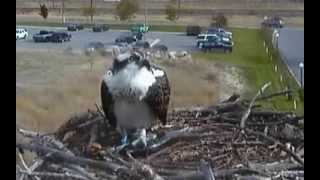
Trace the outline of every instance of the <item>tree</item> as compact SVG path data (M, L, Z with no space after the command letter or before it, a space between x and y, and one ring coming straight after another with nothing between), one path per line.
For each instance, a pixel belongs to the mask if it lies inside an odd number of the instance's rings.
M48 9L45 4L41 4L43 5L40 4L40 12L39 15L40 15L45 19L47 19L48 15L49 11L48 13Z
M139 10L139 6L137 2L134 0L122 0L117 4L116 8L116 12L117 18L118 16L121 21L129 20L134 17L134 14Z
M171 21L176 21L178 18L177 10L175 6L174 8L174 5L170 4L166 6L166 8L165 12L167 16L166 15L166 19L170 20Z
M225 16L221 13L217 14L219 15L213 15L212 18L211 26L224 27L226 27L228 25L228 21L226 17L227 16Z
M180 0L170 0L170 2L166 7L165 12L167 16L166 15L166 19L170 20L171 21L177 21L175 20L179 19L180 5Z
M60 1L62 2L61 12L62 18L62 22L64 25L65 21L64 13L65 9L65 0Z
M55 8L55 0L52 0L52 8Z
M83 16L88 17L90 16L91 18L91 22L93 22L93 16L95 15L96 11L96 10L93 6L92 8L90 7L85 7L84 9L83 7L82 14Z
M93 8L93 0L90 0L90 9L89 14L91 18L91 24L93 21L93 17L95 13L95 8Z

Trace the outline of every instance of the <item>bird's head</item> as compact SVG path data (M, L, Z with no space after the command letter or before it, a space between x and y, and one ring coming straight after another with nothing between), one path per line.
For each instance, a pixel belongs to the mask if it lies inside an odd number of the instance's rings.
M128 51L126 52L117 54L114 58L112 69L112 73L115 74L128 67L129 66L133 65L139 69L143 68L144 67L150 70L151 68L150 62L145 58L144 57L143 53L138 51Z

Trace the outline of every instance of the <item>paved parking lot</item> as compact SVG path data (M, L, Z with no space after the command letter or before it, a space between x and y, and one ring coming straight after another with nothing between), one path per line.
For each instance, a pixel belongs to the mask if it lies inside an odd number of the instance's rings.
M71 48L80 50L84 48L88 43L98 41L102 42L106 44L111 44L110 45L114 43L115 38L123 34L129 33L128 31L112 30L105 32L94 33L91 29L85 29L81 31L74 32L70 32L72 35L72 39L70 42L58 43L34 43L32 39L33 34L37 33L41 30L54 30L63 31L67 30L64 28L40 27L23 27L29 31L29 35L28 39L24 40L18 40L16 44L16 48L36 48L49 49L58 48L62 49ZM189 37L182 33L157 32L149 32L146 37L149 39L154 39L158 38L162 41L158 44L164 44L172 51L179 51L183 50L190 51L196 50L195 43L195 37Z
M70 32L72 35L72 39L70 42L58 43L34 43L32 39L33 34L37 33L41 30L49 30L66 31L66 28L40 27L23 27L29 31L29 38L26 40L18 40L16 44L17 49L21 48L32 49L55 49L53 48L62 49L71 48L75 50L83 50L88 43L93 42L99 41L104 43L107 45L112 45L117 37L123 34L129 33L128 31L118 30L112 30L105 32L95 33L90 29L85 29L81 31L75 32ZM285 62L289 67L298 81L300 81L300 76L299 63L304 60L304 28L282 28L279 32L280 34L278 44L281 53ZM185 50L190 52L198 50L195 46L195 37L188 37L183 33L161 32L149 32L146 36L148 40L155 39L159 39L162 41L158 44L163 44L167 46L170 51L180 51Z

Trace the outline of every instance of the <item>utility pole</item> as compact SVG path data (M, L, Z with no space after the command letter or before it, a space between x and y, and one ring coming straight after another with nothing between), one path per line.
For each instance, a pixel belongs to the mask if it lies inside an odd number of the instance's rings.
M181 0L178 0L178 18L180 18L180 14L181 4Z
M90 12L91 20L91 24L93 21L93 0L90 0L90 10L91 14Z

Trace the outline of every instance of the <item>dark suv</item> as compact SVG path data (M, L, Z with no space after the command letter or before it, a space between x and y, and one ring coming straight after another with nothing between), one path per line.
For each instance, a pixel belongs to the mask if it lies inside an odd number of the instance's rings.
M125 35L121 36L117 38L116 37L115 43L123 43L132 44L132 43L137 41L138 40L134 37L129 35Z
M56 33L54 31L40 30L40 32L36 34L33 35L33 38L34 42L49 42L52 35L52 34Z
M69 33L63 32L56 32L51 35L53 36L50 36L49 41L52 42L61 42L70 41L71 39L71 35Z
M202 42L202 45L200 49L206 51L210 51L216 49L221 49L225 52L232 52L233 48L233 42L231 41L227 41L222 38L217 36L217 37L212 38L206 41Z
M189 36L196 36L200 34L201 32L201 27L199 26L187 26L186 31L186 35Z
M93 32L99 32L108 31L109 30L109 26L104 24L100 24L102 25L96 25L93 27L92 28Z

